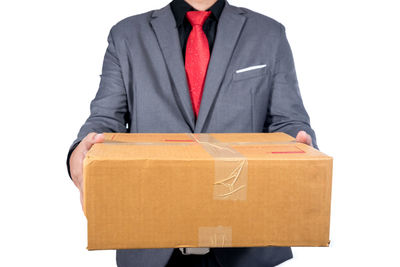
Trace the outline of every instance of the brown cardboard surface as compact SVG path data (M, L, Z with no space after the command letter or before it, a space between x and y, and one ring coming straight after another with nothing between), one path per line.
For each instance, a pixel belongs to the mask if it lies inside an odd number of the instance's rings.
M228 133L196 134L156 133L138 134L106 133L105 143L95 144L88 152L84 161L84 209L88 224L88 249L164 248L169 247L228 247L279 246L329 246L329 234L332 164L332 158L309 146L296 142L294 138L283 133Z

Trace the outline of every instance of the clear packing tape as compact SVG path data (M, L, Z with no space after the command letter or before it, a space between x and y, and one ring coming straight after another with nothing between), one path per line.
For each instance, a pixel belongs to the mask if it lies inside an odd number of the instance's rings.
M221 200L245 200L247 195L248 163L247 158L237 151L235 150L226 143L220 142L210 135L208 134L188 134L191 138L201 145L215 160L215 181L213 185L214 189L213 198Z

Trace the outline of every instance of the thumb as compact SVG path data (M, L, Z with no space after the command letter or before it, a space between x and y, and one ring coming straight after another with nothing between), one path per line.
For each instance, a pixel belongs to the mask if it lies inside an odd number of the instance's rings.
M104 141L105 137L103 133L99 133L95 135L93 139L93 144L95 143L99 143Z
M83 145L86 151L87 151L91 148L93 144L103 142L105 138L104 135L105 134L99 133L91 132L93 133L89 133L82 141L83 141Z
M312 145L312 141L311 136L304 131L299 131L296 137L296 141L302 143L306 144L311 146Z

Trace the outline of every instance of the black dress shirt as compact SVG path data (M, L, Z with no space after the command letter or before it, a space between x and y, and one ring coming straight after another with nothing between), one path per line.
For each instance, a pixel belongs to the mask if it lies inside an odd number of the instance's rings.
M183 0L173 0L170 4L171 9L173 14L175 18L182 50L183 58L185 59L186 44L189 35L192 29L192 27L186 16L186 11L196 11L193 7ZM211 55L212 50L216 34L218 21L225 5L225 0L218 0L206 11L211 11L210 17L208 17L203 25L203 30L205 33L209 43L210 55Z

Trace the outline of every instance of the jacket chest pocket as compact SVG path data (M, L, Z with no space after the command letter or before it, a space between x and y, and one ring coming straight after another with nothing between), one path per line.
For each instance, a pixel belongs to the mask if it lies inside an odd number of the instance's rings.
M242 132L257 132L261 123L260 121L267 109L267 95L269 80L268 69L266 65L258 65L250 68L240 69L232 74L232 78L229 83L220 94L216 103L215 110L215 115L218 121L219 125L223 125L231 131ZM265 98L262 102L258 101L257 98Z
M256 65L244 68L239 69L234 72L233 75L232 81L236 81L243 80L260 76L266 75L267 73L267 69L268 69L266 64L261 64L263 65Z

